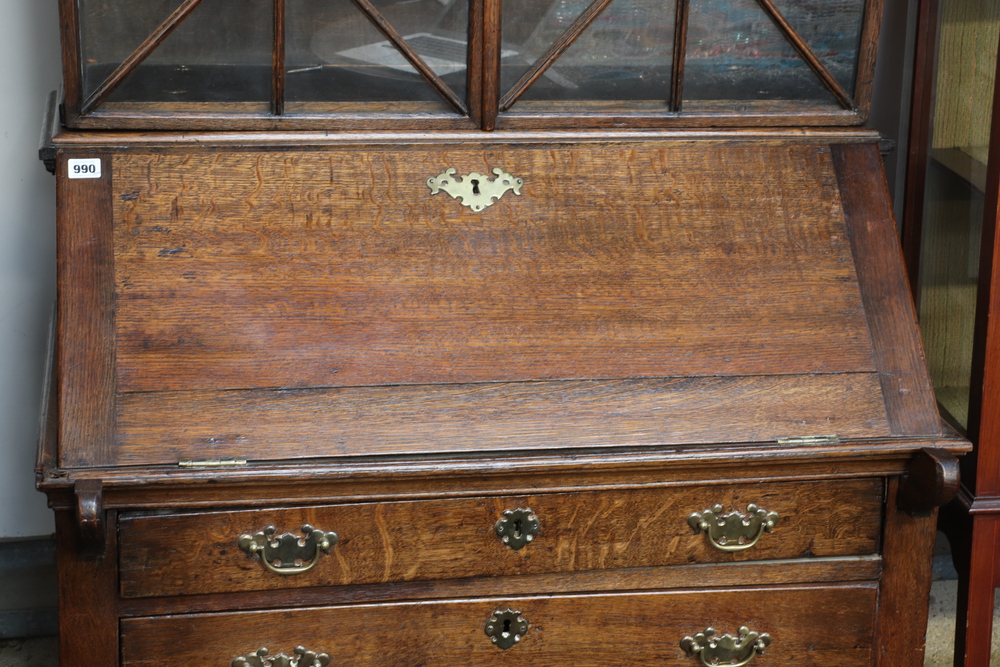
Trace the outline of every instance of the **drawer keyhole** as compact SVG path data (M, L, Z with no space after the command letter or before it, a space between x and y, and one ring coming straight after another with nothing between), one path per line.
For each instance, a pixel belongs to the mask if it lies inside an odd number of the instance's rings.
M473 194L478 196L482 193L480 193L479 185L480 181L477 179L472 179L471 181Z
M502 543L516 551L530 543L539 532L540 528L538 519L530 509L524 508L519 508L514 510L505 510L502 516L495 526L495 530Z
M528 622L521 616L521 612L508 608L495 610L488 620L484 629L486 634L494 645L503 650L507 650L520 642L523 637L528 631Z

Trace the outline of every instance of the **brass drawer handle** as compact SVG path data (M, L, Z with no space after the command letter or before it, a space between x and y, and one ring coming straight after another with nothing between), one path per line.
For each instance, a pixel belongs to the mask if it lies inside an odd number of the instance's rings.
M514 510L505 510L495 526L495 530L502 543L516 551L521 549L533 540L540 530L540 524L535 514L528 508L518 508Z
M523 179L515 177L499 168L494 168L491 172L497 176L491 181L487 176L475 172L462 176L456 176L456 168L448 168L445 172L427 179L426 183L433 195L443 190L453 198L460 199L461 204L470 208L475 212L480 212L497 201L509 190L520 196Z
M696 534L702 532L706 533L712 546L723 551L734 552L749 549L757 543L765 532L770 532L780 519L776 512L763 510L754 504L749 504L745 515L736 511L723 515L723 506L718 504L707 510L691 514L687 521Z
M301 646L297 646L293 651L296 657L289 657L281 653L268 659L269 652L267 648L261 648L247 657L241 656L233 659L230 667L327 667L330 663L329 654L310 651Z
M315 529L309 523L302 526L303 537L288 532L274 538L276 528L272 525L251 535L246 533L238 538L238 547L251 556L259 553L263 563L268 570L280 575L293 575L303 573L314 567L323 553L328 553L338 540L338 534Z
M517 644L528 631L528 622L521 616L521 612L508 608L504 610L496 610L487 622L485 628L485 633L490 637L493 644L499 648L505 650Z
M739 636L735 637L727 633L718 638L714 636L716 631L711 627L693 637L687 636L681 640L680 645L689 657L699 656L703 665L707 667L740 667L748 664L758 655L762 654L765 648L770 645L771 639L768 634L753 632L744 626L739 629Z

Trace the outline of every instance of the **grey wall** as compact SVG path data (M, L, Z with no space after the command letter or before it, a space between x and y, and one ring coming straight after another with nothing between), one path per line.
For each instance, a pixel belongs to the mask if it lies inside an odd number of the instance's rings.
M34 490L34 462L42 368L49 318L54 298L54 179L37 159L37 146L45 100L49 91L59 88L60 70L56 0L0 0L0 92L0 208L0 537L38 536L53 532L53 518L43 495Z

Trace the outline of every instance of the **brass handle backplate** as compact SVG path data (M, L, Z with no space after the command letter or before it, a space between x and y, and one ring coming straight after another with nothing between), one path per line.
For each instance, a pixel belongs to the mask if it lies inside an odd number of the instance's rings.
M268 570L280 575L293 575L303 573L314 567L323 553L328 553L338 540L337 534L316 529L306 523L302 527L303 537L288 532L275 537L276 527L269 526L253 534L242 534L238 540L238 547L249 555L260 554L261 561Z
M771 639L768 634L754 632L745 626L740 628L737 638L727 633L719 637L715 637L715 629L709 628L692 636L684 637L679 644L689 657L699 656L703 665L707 667L740 667L748 664L758 655L762 654L765 648L770 645Z
M485 633L490 637L493 644L499 648L505 650L519 643L528 630L528 622L521 616L521 612L508 608L504 610L496 610L487 622L485 628Z
M502 543L517 551L531 542L540 530L540 524L538 519L531 509L518 508L514 510L504 510L502 518L495 524L495 530Z
M523 179L515 177L499 168L493 168L492 173L497 177L491 181L487 176L475 172L462 176L456 176L456 168L448 168L445 172L427 179L426 183L433 195L443 190L454 199L459 199L461 204L470 208L475 212L480 212L497 201L508 191L513 191L515 195L520 195Z
M242 656L235 658L231 661L231 667L325 667L330 664L329 654L310 651L301 646L297 646L293 651L294 657L289 657L281 653L272 657L267 657L269 653L268 648L261 648L248 656Z
M723 551L732 552L745 550L755 546L765 532L770 532L780 519L776 512L763 510L754 504L748 504L746 514L735 512L723 515L723 506L718 504L708 510L689 515L688 522L696 534L703 532L707 535L712 546Z

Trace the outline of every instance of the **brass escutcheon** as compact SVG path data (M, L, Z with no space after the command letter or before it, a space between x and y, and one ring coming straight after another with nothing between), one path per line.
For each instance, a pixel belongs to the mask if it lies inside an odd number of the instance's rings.
M508 608L504 610L496 610L487 622L484 631L490 637L493 644L499 648L505 650L517 644L528 631L528 622L521 616L521 612Z
M235 658L231 661L231 667L327 667L330 663L329 654L310 651L301 646L296 646L293 651L294 657L289 657L281 653L272 657L267 657L269 653L268 648L261 648L248 656L242 656Z
M680 645L689 657L699 656L704 667L740 667L748 664L758 655L762 654L771 641L769 634L750 631L745 625L739 629L738 638L727 633L718 638L714 636L716 631L711 627L693 637L687 636L681 640Z
M707 534L710 542L715 548L729 552L741 551L753 547L760 539L765 532L770 532L780 519L776 512L763 510L754 504L748 504L745 515L736 511L723 515L723 505L717 504L710 509L691 514L687 521L696 534L703 532Z
M495 531L503 543L516 551L529 544L540 531L540 523L530 508L518 508L514 510L505 510L495 526Z
M281 575L293 575L303 573L314 567L323 553L328 553L338 540L338 534L315 529L308 523L302 526L303 537L288 532L274 538L276 530L275 526L269 526L251 535L246 533L238 538L238 547L249 555L260 554L261 561L268 570Z
M456 176L456 168L448 168L445 172L427 179L426 183L433 195L442 190L476 212L480 212L497 201L508 191L513 191L515 195L520 195L523 179L515 177L499 168L495 168L491 171L497 177L491 180L485 175L474 172L464 176Z

